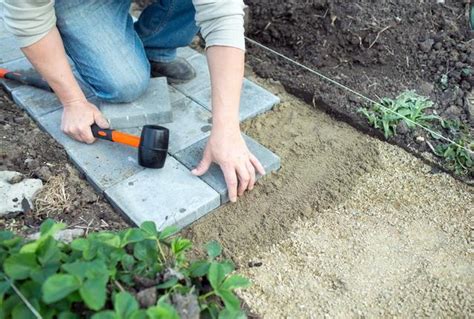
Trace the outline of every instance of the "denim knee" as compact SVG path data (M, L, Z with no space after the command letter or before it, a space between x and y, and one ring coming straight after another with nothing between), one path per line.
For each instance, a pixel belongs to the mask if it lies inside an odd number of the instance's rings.
M139 74L135 73L134 75L120 75L110 79L109 81L105 80L103 84L96 92L96 95L101 99L108 102L119 103L125 103L134 101L142 95L146 90L149 84L150 74L149 72Z

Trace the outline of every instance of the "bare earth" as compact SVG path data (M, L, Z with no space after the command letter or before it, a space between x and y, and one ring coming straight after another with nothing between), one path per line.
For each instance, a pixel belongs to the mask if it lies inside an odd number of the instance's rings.
M472 188L443 173L437 173L418 159L400 149L362 134L347 125L335 121L324 114L280 90L281 104L276 110L244 124L245 132L274 151L282 157L282 168L278 174L266 178L256 189L239 200L237 204L227 205L212 213L187 230L185 234L198 242L216 239L222 242L229 257L235 260L240 267L239 271L250 277L253 282L252 288L240 294L254 312L266 318L314 318L326 315L333 317L427 316L470 317L474 316L474 258L474 192ZM278 86L270 85L272 91L278 90Z

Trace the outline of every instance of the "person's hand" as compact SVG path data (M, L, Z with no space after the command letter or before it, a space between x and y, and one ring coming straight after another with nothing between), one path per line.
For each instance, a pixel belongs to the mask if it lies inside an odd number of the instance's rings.
M96 106L90 103L86 100L80 100L64 104L61 126L61 130L68 135L78 141L87 143L89 144L94 142L95 140L91 130L91 125L95 123L100 127L105 129L109 127L109 123L103 116Z
M217 163L220 167L224 175L228 190L229 198L231 202L237 201L237 195L242 196L246 189L252 190L256 180L256 171L261 175L265 175L265 170L257 158L249 151L239 130L233 132L212 132L205 149L202 160L199 164L192 172L195 176L200 176L206 173L210 166L213 162Z

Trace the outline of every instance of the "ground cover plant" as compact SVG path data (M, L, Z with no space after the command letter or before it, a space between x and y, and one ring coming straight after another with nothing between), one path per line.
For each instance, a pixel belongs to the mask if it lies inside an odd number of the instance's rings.
M470 136L469 129L458 120L444 119L431 111L434 104L429 98L421 96L412 91L406 91L398 96L397 99L383 98L377 103L373 103L371 106L359 108L358 112L362 114L367 120L370 125L377 129L382 130L386 139L394 137L397 133L397 129L410 130L417 129L417 124L429 129L434 132L431 136L434 140L435 145L429 144L432 152L443 160L446 167L458 175L471 175L474 171L474 157L472 151L474 151L474 141ZM440 135L446 136L455 141L458 145L446 142L440 138Z
M64 224L56 223L49 219L41 225L40 236L37 240L29 241L8 231L0 231L0 318L76 318L91 317L95 319L130 318L246 318L234 290L247 287L250 283L246 278L233 274L234 264L221 258L221 247L216 241L206 244L207 259L191 261L185 255L193 245L189 240L175 235L176 229L168 228L160 232L151 221L143 223L140 228L131 228L116 232L103 232L91 233L87 237L74 239L71 243L59 242L53 235L64 228Z

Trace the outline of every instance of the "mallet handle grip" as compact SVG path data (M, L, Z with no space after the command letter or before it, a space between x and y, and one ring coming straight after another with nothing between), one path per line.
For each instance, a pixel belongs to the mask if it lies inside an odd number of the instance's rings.
M133 135L113 130L114 129L103 129L94 123L91 127L92 132L94 137L119 143L134 147L136 148L139 147L140 141L140 137Z
M3 78L19 82L20 83L32 86L48 91L52 92L52 90L46 81L41 78L37 76L32 76L10 71L9 70L0 68L0 78Z

